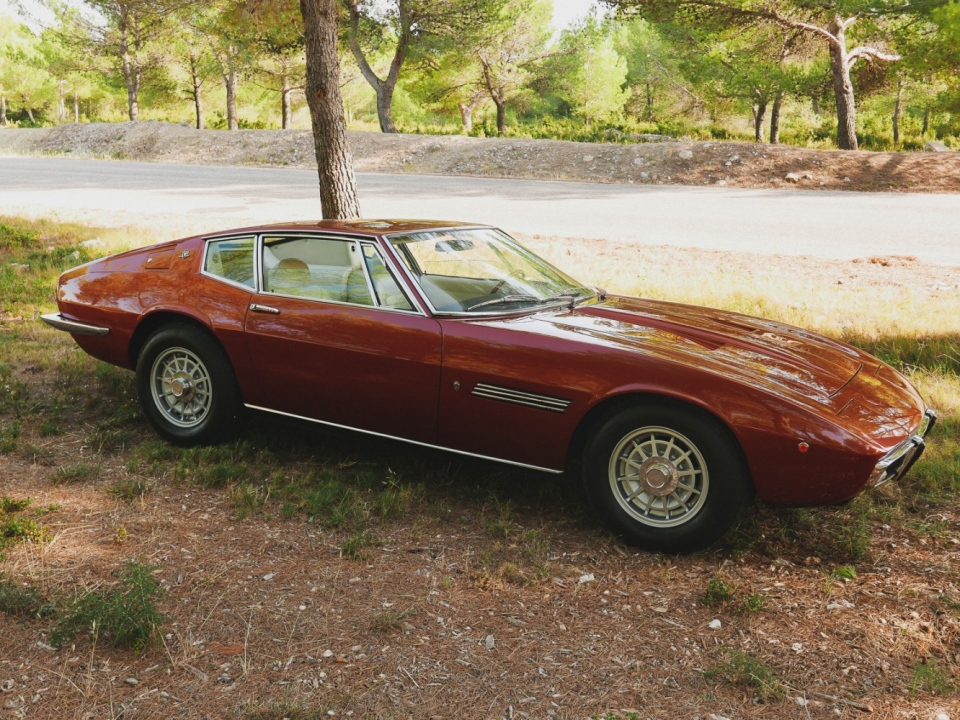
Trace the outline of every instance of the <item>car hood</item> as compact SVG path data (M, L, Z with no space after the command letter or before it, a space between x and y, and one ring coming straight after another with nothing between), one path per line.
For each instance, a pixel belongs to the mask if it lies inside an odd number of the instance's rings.
M779 323L721 310L657 301L610 296L606 301L579 306L570 312L540 315L542 321L550 323L558 331L571 332L581 338L589 338L606 346L688 365L780 394L788 394L799 400L831 406L837 393L855 377L869 357L855 349L807 331Z

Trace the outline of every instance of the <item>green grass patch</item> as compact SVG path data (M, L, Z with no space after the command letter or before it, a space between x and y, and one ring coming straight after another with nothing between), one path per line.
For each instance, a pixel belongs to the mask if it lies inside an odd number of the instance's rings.
M916 695L921 691L936 695L944 695L950 692L953 688L948 671L940 667L934 659L918 661L912 670L911 695Z
M709 679L722 679L737 685L752 688L762 700L779 700L786 696L786 688L783 682L772 668L755 655L735 648L726 648L724 652L725 661L708 670L703 671L703 675Z
M99 467L90 463L82 462L59 467L55 472L52 479L53 484L74 484L95 480L99 473Z
M43 600L40 594L35 588L17 583L4 577L0 577L0 611L8 615L20 617L32 616L37 617L47 616L53 612L53 606Z
M95 642L104 642L111 646L141 650L154 638L165 619L155 605L164 592L153 574L157 567L145 566L130 560L125 567L115 573L119 580L115 586L82 593L65 609L53 628L51 639L52 645L59 646L74 641L78 635L87 635Z
M719 577L714 577L709 582L705 593L703 599L704 604L708 606L718 605L726 602L732 598L736 587Z
M49 538L49 530L35 517L31 517L24 514L33 502L29 498L19 499L3 496L0 500L0 550L13 547L22 543L39 543L46 542ZM0 560L4 559L0 553Z

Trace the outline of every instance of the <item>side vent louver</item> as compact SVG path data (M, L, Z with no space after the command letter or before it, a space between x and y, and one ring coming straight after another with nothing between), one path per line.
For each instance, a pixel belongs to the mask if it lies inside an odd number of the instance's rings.
M476 396L518 405L559 413L563 413L572 402L569 400L531 393L482 383L478 383L471 393Z

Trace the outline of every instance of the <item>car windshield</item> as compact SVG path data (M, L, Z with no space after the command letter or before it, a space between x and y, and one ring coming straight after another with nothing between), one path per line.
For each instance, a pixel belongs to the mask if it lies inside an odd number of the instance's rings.
M546 305L564 303L570 305L596 296L594 289L582 286L523 247L503 232L490 228L470 228L420 232L390 237L390 241L437 312L486 313L512 311Z

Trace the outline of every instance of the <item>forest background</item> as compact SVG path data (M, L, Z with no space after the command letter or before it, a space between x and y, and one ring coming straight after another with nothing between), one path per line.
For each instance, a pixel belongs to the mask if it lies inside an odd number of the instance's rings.
M960 150L960 1L764 0L604 0L593 7L584 1L584 17L559 33L554 29L552 0L342 0L340 24L341 87L350 130L626 142L673 138L754 140L808 147L916 151L932 140ZM304 95L305 52L299 4L288 0L190 2L186 0L37 0L12 4L20 13L0 13L0 124L26 127L71 122L161 120L211 128L308 128L311 122Z

